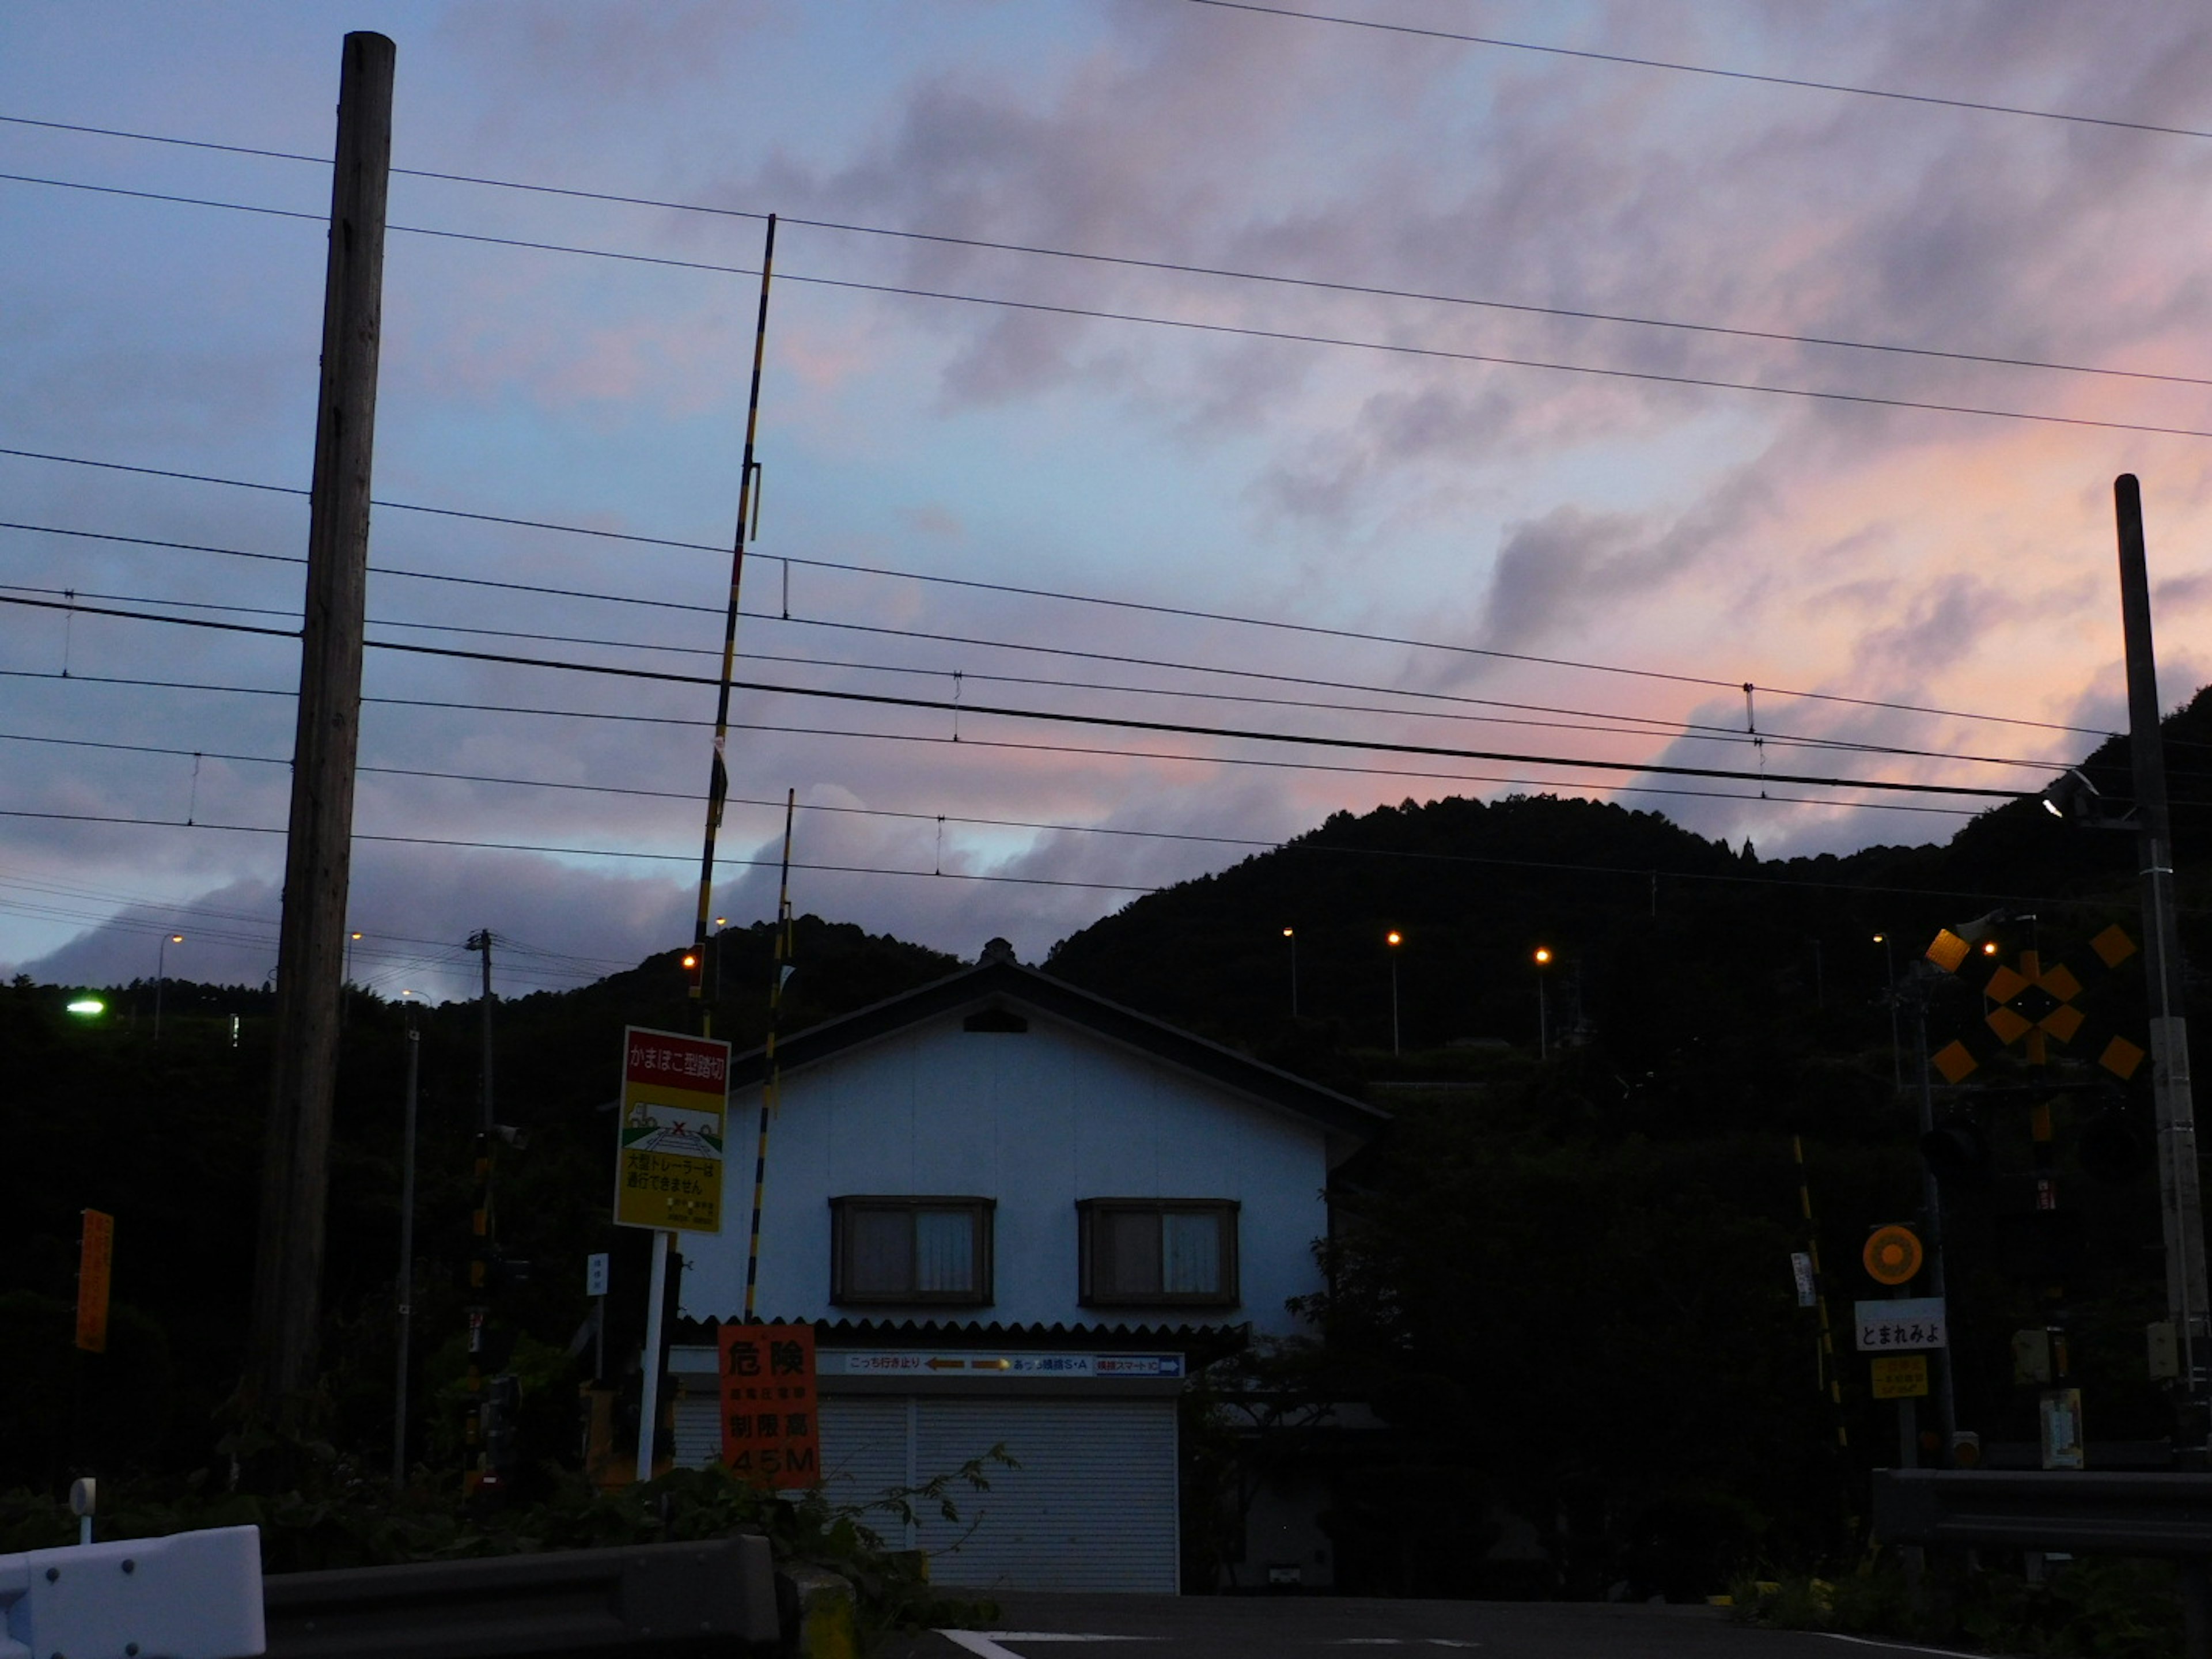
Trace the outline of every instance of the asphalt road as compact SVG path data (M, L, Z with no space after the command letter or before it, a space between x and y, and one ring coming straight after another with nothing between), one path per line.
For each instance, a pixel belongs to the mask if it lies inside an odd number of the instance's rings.
M1354 1659L1360 1654L1443 1656L1457 1650L1478 1654L1484 1659L1875 1659L1879 1654L1932 1651L1798 1632L1762 1631L1732 1623L1719 1609L1638 1605L1377 1600L1014 1594L1000 1597L1001 1618L988 1632L936 1632L890 1644L886 1659Z

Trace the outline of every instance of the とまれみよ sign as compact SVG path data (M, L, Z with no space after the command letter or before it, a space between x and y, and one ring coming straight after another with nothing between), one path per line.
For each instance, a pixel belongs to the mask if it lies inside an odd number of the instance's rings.
M822 1480L817 1407L814 1329L811 1324L725 1324L719 1334L722 1456L733 1475L773 1489L813 1486Z
M625 1030L614 1218L617 1224L680 1231L718 1233L720 1228L725 1123L730 1044L723 1042L630 1026Z

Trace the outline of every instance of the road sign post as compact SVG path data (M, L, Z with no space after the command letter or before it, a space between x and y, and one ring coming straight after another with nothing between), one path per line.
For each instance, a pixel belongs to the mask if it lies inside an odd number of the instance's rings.
M649 1228L653 1231L635 1479L652 1479L658 1413L668 1252L674 1232L720 1233L730 1046L726 1042L630 1026L625 1030L614 1218L617 1224Z

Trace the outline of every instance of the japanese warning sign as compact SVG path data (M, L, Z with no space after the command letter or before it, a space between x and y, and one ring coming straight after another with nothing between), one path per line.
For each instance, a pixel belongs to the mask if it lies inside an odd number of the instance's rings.
M614 1219L618 1224L714 1234L720 1231L729 1047L726 1042L630 1026L625 1032Z
M804 1324L723 1325L720 1332L722 1460L737 1477L775 1489L812 1486L822 1480L816 1401L816 1363L813 1327Z

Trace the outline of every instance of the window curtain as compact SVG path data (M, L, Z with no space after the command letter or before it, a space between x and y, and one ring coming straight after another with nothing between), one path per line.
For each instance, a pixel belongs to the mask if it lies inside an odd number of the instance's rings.
M972 1291L975 1287L975 1216L969 1211L920 1210L914 1213L914 1289L919 1291Z
M1161 1290L1166 1293L1208 1294L1218 1292L1222 1287L1221 1218L1216 1212L1164 1212L1161 1217Z

